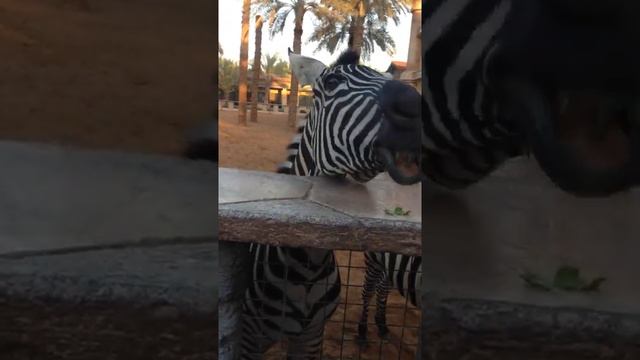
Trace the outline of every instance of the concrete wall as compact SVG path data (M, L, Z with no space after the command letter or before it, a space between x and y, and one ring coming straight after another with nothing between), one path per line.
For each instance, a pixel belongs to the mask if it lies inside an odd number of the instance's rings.
M542 173L532 159L521 159L510 163L488 179L465 191L454 193L437 189L433 184L424 186L424 279L427 293L435 310L426 316L444 316L461 328L473 323L474 331L493 331L497 328L517 334L510 326L520 326L552 336L558 328L574 326L573 335L597 336L607 334L611 337L632 335L637 329L636 339L640 344L640 326L631 320L640 315L640 282L637 277L640 272L640 191L636 190L604 199L578 199L557 189ZM526 286L520 276L527 271L551 280L558 267L567 265L577 267L586 279L606 277L598 293L576 293L554 290L550 292L535 290ZM595 314L621 314L580 333ZM571 321L563 324L556 320L559 309L572 309L580 312L570 314ZM610 325L622 320L631 322L624 326ZM540 319L540 313L546 313L548 317Z

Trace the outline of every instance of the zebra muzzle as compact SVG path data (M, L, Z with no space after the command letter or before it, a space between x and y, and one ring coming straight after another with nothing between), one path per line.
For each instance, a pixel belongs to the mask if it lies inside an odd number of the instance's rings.
M397 183L401 185L411 185L420 182L421 178L421 174L419 157L416 153L409 151L392 151L386 148L378 148L377 151L379 156L391 178Z
M592 197L605 196L629 188L640 181L640 130L637 119L639 115L633 101L629 101L619 94L612 94L602 91L581 91L571 90L545 93L529 82L521 80L510 82L511 103L518 107L512 115L521 120L520 125L527 135L529 143L543 171L561 188L576 195Z

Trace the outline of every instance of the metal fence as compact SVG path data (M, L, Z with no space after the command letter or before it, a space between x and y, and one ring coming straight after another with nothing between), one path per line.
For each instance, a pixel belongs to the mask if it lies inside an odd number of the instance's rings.
M377 302L374 295L370 302L367 321L368 329L366 340L358 337L358 325L362 315L363 307L363 286L366 270L363 252L347 250L337 250L335 254L338 264L342 284L340 302L337 309L325 325L324 336L322 340L322 359L335 360L339 359L396 360L416 360L420 339L421 311L410 303L408 299L399 294L397 290L391 289L386 306L386 316L389 333L384 339L379 336L377 327L374 319L377 307ZM272 346L264 355L264 360L273 360L286 359L288 346L286 338L283 333L283 340ZM309 282L309 286L318 285ZM282 304L283 310L286 305Z

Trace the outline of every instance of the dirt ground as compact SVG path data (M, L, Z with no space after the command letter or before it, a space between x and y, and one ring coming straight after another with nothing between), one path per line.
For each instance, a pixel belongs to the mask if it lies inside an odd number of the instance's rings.
M285 160L287 155L286 147L295 135L295 130L287 127L287 114L259 112L258 123L249 123L246 127L238 124L237 119L238 110L220 109L218 113L219 125L218 131L219 137L219 166L237 168L249 170L258 170L272 172L276 170L277 166Z
M170 154L176 154L182 150L186 130L210 117L215 107L211 80L217 54L215 33L216 2L208 0L116 0L108 1L86 0L2 0L0 4L0 117L0 139L22 140L65 144L91 148Z
M361 349L355 342L356 330L361 311L361 294L364 277L364 260L361 252L337 251L336 255L339 263L343 284L342 303L327 325L325 332L324 351L327 359L407 359L414 360L416 345L419 341L417 329L420 323L420 312L407 303L406 299L392 292L388 303L387 320L391 333L389 341L384 343L379 339L375 325L369 325L368 339L370 343L367 348ZM237 111L224 109L219 111L219 130L220 166L252 170L273 171L286 157L286 147L296 132L287 126L286 114L266 113L259 113L258 122L243 126L237 124ZM283 346L276 346L268 352L267 360L278 360L284 358ZM373 324L373 314L376 306L371 304L369 322Z

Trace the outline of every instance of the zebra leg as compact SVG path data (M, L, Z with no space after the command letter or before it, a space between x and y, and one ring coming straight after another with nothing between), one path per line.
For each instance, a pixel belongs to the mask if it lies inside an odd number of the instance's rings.
M376 286L383 276L381 272L369 262L369 259L366 259L366 270L362 293L362 311L358 327L358 337L357 339L361 346L365 345L367 340L368 322L368 317L369 305L371 298L375 292Z
M256 315L246 311L246 303L245 306L245 310L243 314L241 348L241 360L262 360L265 352L276 342L265 334L256 320Z
M324 322L323 322L311 328L306 329L302 334L294 337L290 337L288 343L287 360L322 360L322 348L324 332Z
M375 317L375 321L378 328L378 333L381 339L387 339L389 332L389 330L386 324L386 309L387 301L390 289L390 285L388 277L385 273L382 277L378 282L376 288L377 305Z

